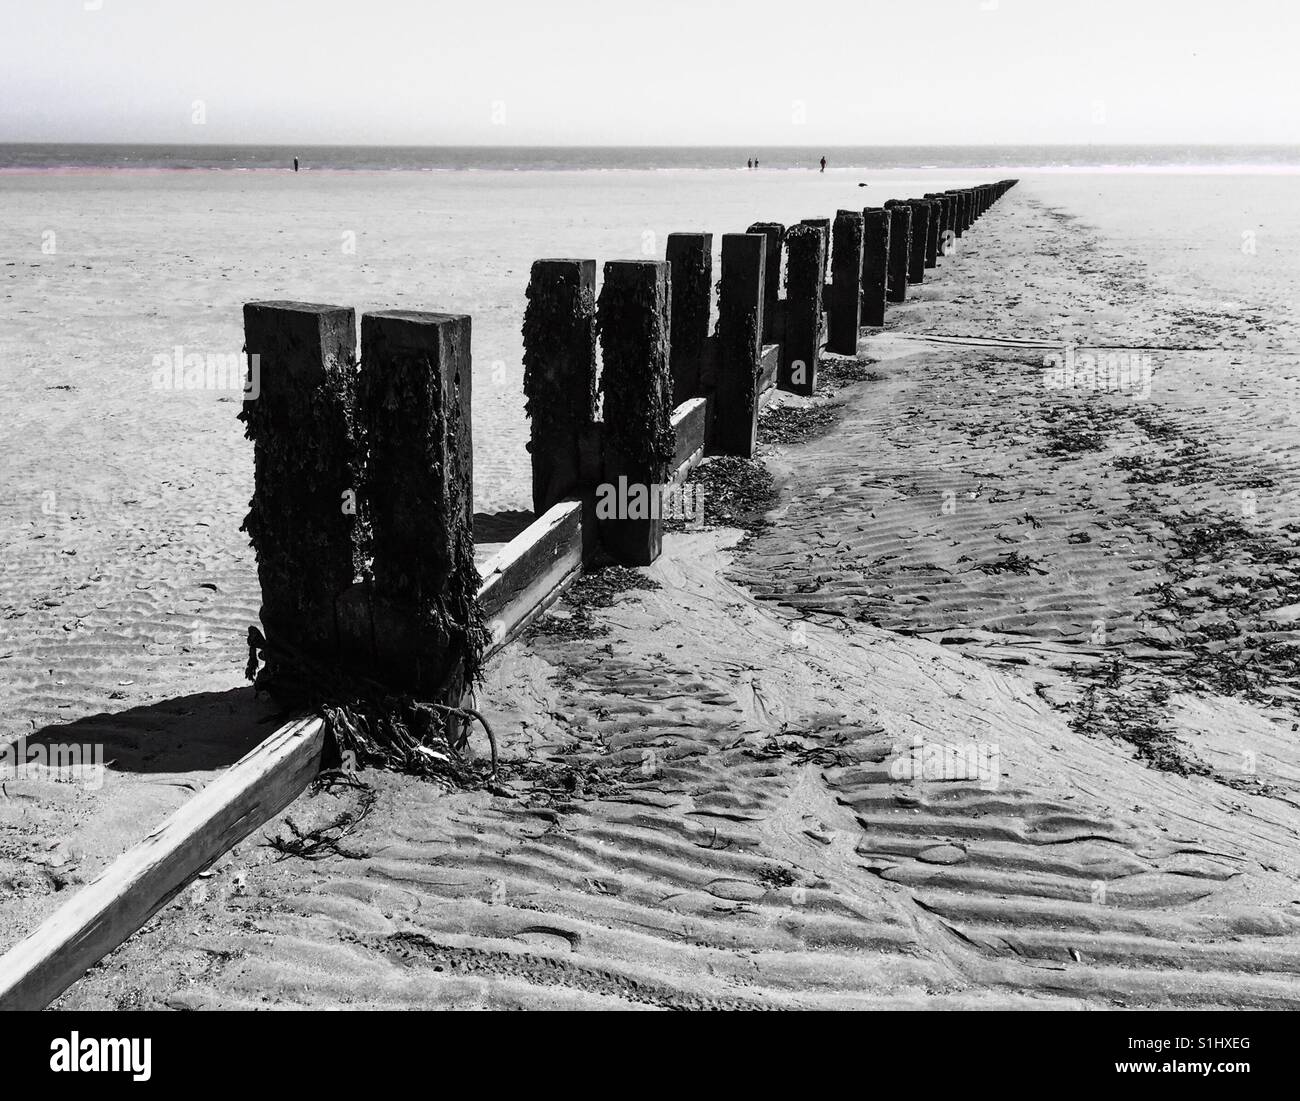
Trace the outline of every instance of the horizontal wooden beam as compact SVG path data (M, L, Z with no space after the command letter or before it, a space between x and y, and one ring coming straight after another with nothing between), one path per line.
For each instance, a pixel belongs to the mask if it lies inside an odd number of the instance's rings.
M771 399L775 390L781 358L781 344L769 344L763 346L759 369L756 380L755 407L761 411Z
M676 449L672 463L669 484L682 484L703 457L706 444L707 420L707 401L703 398L696 398L679 405L673 413L672 421L676 442Z
M555 504L487 562L481 570L483 580L477 596L492 633L484 659L511 641L542 611L552 603L581 573L583 561L583 506L581 500L571 499Z
M39 1010L45 1008L89 969L145 924L193 876L287 806L319 772L324 739L322 719L301 717L283 726L176 811L154 832L120 857L0 959L0 1010Z

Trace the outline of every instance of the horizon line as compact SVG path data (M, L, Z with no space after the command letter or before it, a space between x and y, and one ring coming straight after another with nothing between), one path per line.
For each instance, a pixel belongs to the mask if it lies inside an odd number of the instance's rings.
M19 146L71 145L90 146L128 146L166 148L213 146L237 147L275 146L287 148L312 149L334 148L501 149L731 149L744 150L759 147L819 150L848 149L930 149L1111 147L1252 148L1300 147L1300 140L1281 141L1234 142L1176 141L1113 141L1109 142L1077 141L933 143L795 144L753 142L740 144L696 142L675 144L556 143L525 143L521 144L432 142L428 143L394 142L329 142L291 143L284 141L159 141L14 140L0 137L0 145Z

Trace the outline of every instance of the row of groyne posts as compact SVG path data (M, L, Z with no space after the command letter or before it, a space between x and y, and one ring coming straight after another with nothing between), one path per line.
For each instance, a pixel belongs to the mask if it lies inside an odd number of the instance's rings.
M258 302L245 305L245 350L260 372L260 395L241 412L255 455L255 487L246 524L258 560L264 639L256 638L268 683L300 685L304 676L326 685L337 670L422 698L459 707L484 660L595 561L646 566L661 552L665 518L657 494L682 482L704 455L753 456L760 408L773 387L801 395L815 394L820 352L855 355L861 327L882 326L888 301L897 303L1016 180L1002 180L785 226L767 222L722 237L715 315L712 234L676 232L667 238L666 260L607 261L597 297L595 259L543 259L532 266L522 329L535 521L482 568L476 568L473 529L470 316L426 312L382 311L362 316L358 363L355 313L351 308L290 302ZM620 486L615 514L597 508L598 493Z

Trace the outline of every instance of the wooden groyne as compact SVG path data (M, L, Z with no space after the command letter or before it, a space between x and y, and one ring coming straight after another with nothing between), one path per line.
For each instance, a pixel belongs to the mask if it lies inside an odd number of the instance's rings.
M257 555L262 595L262 672L285 692L303 688L304 670L363 680L444 708L461 708L482 665L597 562L649 565L663 550L664 490L681 486L705 455L753 456L760 411L776 389L812 396L822 351L854 356L862 328L884 325L886 302L904 302L908 284L921 282L981 214L1018 181L1005 180L784 225L766 221L720 237L720 271L715 303L713 234L701 231L669 235L664 261L608 261L598 291L596 259L539 259L531 269L523 320L526 412L529 418L534 522L480 568L474 561L471 321L466 315L410 311L376 312L361 317L359 359L355 312L348 307L290 302L251 302L245 309L246 352L260 356L261 396L242 413L254 450L255 487L246 526ZM110 866L0 959L0 1009L42 1009L144 923L200 870L289 805L317 775L328 751L324 720L306 714L284 725Z

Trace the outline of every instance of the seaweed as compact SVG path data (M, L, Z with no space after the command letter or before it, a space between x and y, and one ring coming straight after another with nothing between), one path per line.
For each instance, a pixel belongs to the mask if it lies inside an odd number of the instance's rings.
M777 505L777 496L773 476L761 462L733 456L718 456L707 459L693 474L692 481L703 495L708 523L739 528L755 534L767 526L766 514Z
M570 435L592 420L597 402L597 373L595 321L596 303L592 290L582 285L579 266L539 263L535 267L526 291L527 303L522 324L525 408L535 434L540 429L550 436ZM574 401L579 392L584 400Z
M591 612L612 606L622 593L634 591L653 591L661 588L659 582L635 569L616 565L610 565L584 572L565 594L563 602L569 614L548 613L538 618L529 629L529 638L542 636L555 640L590 639L602 637L608 634L608 627L595 621Z
M803 406L779 406L767 409L760 417L759 424L760 437L767 442L786 444L801 443L825 434L837 423L842 406L838 404L819 404Z
M416 632L417 671L414 683L396 685L440 702L459 697L462 683L479 681L488 632L477 594L481 581L475 561L472 525L472 469L467 465L469 425L462 422L459 375L445 380L431 350L392 347L378 327L370 336L364 352L375 362L363 365L357 397L366 461L362 484L374 540L373 576L376 596L408 612Z
M668 357L667 281L660 278L646 279L638 264L618 265L606 265L605 279L597 306L596 321L602 352L602 386L605 396L603 415L605 445L616 453L638 477L644 477L648 485L664 482L677 444L671 421L673 409Z

